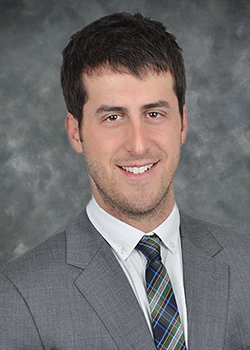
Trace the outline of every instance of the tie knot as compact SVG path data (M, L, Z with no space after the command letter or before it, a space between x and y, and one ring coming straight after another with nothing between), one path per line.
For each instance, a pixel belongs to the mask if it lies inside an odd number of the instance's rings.
M157 236L155 235L150 237L148 236L143 236L141 240L139 242L136 247L136 249L140 250L149 261L152 261L161 260L160 251L160 246L158 242L157 241Z

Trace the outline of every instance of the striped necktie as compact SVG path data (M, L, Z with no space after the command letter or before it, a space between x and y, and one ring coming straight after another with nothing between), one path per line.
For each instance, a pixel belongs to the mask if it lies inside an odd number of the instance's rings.
M157 349L166 350L182 350L186 349L182 325L174 294L171 283L166 270L161 260L160 249L160 244L157 242L158 238L155 234L154 236L144 236L135 248L142 252L147 259L146 274L146 280L147 292L151 314L152 326L155 342Z

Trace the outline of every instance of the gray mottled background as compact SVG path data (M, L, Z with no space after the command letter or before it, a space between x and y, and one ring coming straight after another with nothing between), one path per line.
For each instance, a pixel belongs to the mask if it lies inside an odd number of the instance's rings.
M59 81L59 71L61 63L61 53L71 34L101 16L120 11L139 12L154 19L163 21L169 30L177 36L179 44L184 48L188 83L187 102L189 121L189 132L187 141L183 148L182 157L175 181L177 201L181 209L194 216L249 234L250 180L250 121L249 117L250 51L250 1L246 0L143 0L109 0L42 0L0 0L0 119L0 163L0 197L1 203L0 262L4 262L38 243L77 215L85 206L91 195L84 158L73 151L69 144L64 125L66 112Z

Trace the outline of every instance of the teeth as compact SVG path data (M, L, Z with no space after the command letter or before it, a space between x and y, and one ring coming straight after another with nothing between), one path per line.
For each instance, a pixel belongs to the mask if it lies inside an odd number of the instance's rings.
M122 167L122 169L126 170L128 172L136 174L141 174L150 169L152 169L150 168L154 165L152 164L148 164L150 165L146 165L138 168L139 167Z

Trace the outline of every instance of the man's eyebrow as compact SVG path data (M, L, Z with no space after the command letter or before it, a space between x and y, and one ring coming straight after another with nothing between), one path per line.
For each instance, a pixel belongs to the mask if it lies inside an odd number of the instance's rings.
M170 104L166 101L162 100L159 100L159 101L147 104L143 106L142 107L141 109L142 111L154 108L163 107L170 108Z
M119 106L106 105L102 105L96 110L96 114L102 113L105 112L126 112L128 111L127 108Z
M119 106L106 105L102 105L96 110L96 114L99 114L105 112L123 112L127 113L128 111L129 110L125 107ZM141 109L143 111L154 108L164 107L166 108L170 108L170 104L166 101L162 100L158 100L160 101L150 103L142 106Z

